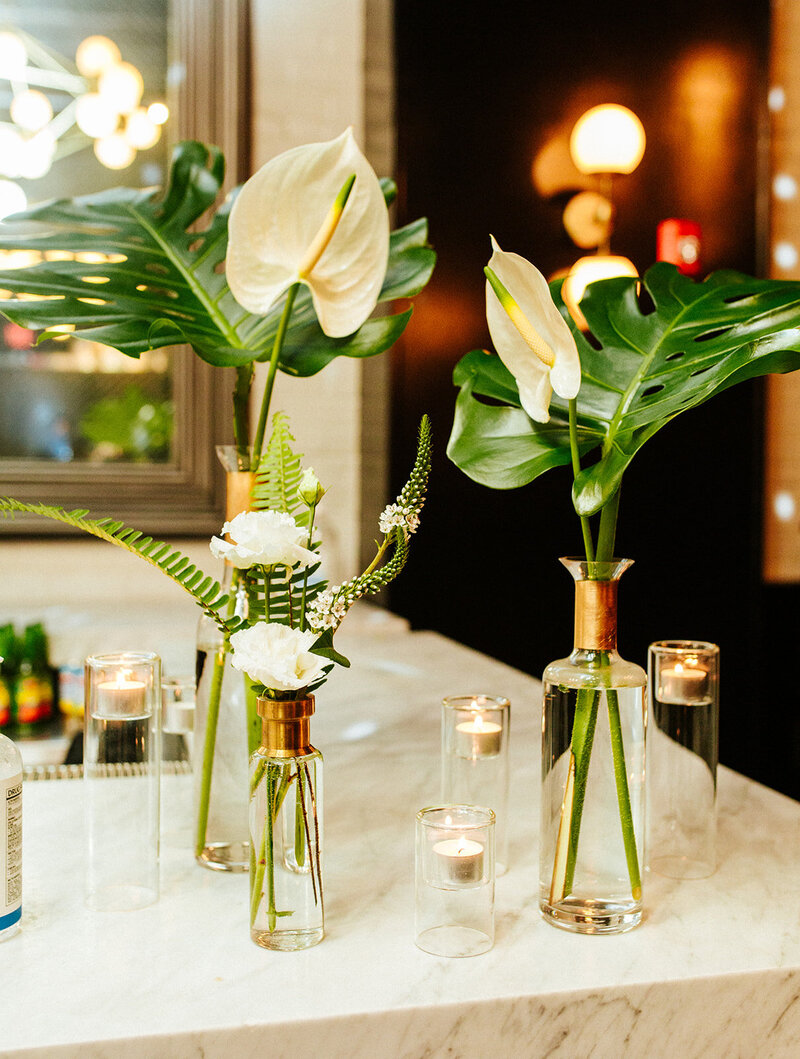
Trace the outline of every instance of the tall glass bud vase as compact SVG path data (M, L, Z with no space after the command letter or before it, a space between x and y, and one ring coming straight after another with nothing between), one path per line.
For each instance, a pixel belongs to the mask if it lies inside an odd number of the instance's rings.
M249 717L248 704L249 682L243 674L233 668L220 631L210 618L203 616L199 622L197 638L196 693L193 764L195 791L195 855L199 864L212 869L226 871L247 871L249 866L246 777L247 773ZM249 509L253 475L249 468L249 455L241 454L232 446L219 446L217 453L226 471L226 520L230 521L236 514ZM226 563L221 582L230 599L230 613L246 617L247 600L244 588L237 586L235 568Z
M645 812L645 780L646 674L641 667L623 660L617 652L617 591L619 578L631 561L587 562L577 559L561 559L576 582L575 646L569 657L551 663L544 672L540 846L540 906L545 919L555 925L579 933L615 933L629 930L640 922L642 914L642 858Z
M268 949L294 951L316 945L323 937L322 837L322 755L310 743L309 720L314 711L314 696L298 700L280 701L264 698L258 699L258 711L263 720L262 743L250 759L250 927L252 941Z

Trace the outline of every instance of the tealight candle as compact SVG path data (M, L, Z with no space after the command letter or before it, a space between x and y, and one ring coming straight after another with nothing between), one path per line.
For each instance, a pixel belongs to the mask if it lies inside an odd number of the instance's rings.
M483 882L484 848L482 844L473 840L459 836L454 838L440 841L433 845L433 851L437 858L442 881L447 884L457 886L469 886Z
M123 668L118 671L113 680L98 683L95 710L96 715L103 717L125 717L130 718L147 716L148 712L146 697L146 686L144 682L130 679L130 671Z
M477 714L474 719L460 723L456 725L456 752L463 757L479 757L492 756L500 753L501 748L502 726L492 721L486 721L483 714Z
M673 667L661 666L657 692L659 701L667 703L683 703L704 702L708 697L708 671L704 668L687 665L681 662L675 662Z

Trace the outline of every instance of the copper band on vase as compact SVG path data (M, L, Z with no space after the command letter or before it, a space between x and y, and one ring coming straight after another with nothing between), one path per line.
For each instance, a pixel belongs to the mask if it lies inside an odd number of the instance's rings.
M262 719L262 740L264 748L273 756L290 757L311 753L314 749L310 742L310 717L314 714L315 704L314 695L302 699L292 700L278 700L262 697L258 698L258 712Z
M576 582L575 617L575 648L586 650L615 650L617 645L617 603L618 581L610 581L588 580Z

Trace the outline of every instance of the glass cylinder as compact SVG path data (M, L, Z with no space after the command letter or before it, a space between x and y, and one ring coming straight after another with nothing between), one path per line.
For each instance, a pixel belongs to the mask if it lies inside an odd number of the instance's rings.
M421 809L416 816L416 914L415 939L417 947L436 956L463 957L478 955L491 949L494 939L495 848L495 814L491 808L469 805L446 805Z
M86 899L89 907L100 910L123 910L140 908L157 901L159 894L159 810L161 684L160 659L156 654L131 652L88 657L85 666L84 778L86 831L88 843L86 867Z
M697 879L709 876L716 870L716 813L719 711L718 704L719 648L711 643L687 640L665 640L650 644L648 672L651 713L653 721L648 752L648 867L660 874L677 879Z
M167 761L191 761L192 755L196 689L193 677L178 677L162 680L162 760Z
M310 718L314 711L314 696L296 700L258 699L258 711L263 721L262 744L252 755L250 763L250 929L252 941L265 948L284 951L293 951L310 947L322 940L324 932L324 909L322 868L323 848L323 756L310 743Z
M496 875L500 876L507 870L509 830L507 821L509 776L508 753L510 726L510 704L507 698L482 695L449 696L443 699L442 726L442 799L444 803L487 806L495 812Z
M642 668L619 658L616 641L618 580L631 561L587 562L577 559L561 559L576 582L575 646L569 657L551 663L543 673L542 784L540 832L540 908L548 923L579 933L616 933L636 927L642 916L642 857L645 817L645 784L646 674Z
M249 752L258 744L259 725L249 679L232 666L230 652L216 623L204 614L198 624L196 670L196 697L193 748L193 764L195 799L195 855L198 863L213 870L246 871L249 865L248 819L246 778ZM241 454L232 446L219 446L216 451L226 472L226 520L249 508L253 475L249 468L249 454ZM221 581L223 589L229 594L229 614L247 617L247 597L237 571L226 561Z

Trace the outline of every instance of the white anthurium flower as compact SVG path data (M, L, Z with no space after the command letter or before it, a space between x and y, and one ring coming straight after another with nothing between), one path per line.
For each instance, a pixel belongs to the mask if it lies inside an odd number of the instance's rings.
M270 510L241 512L222 526L222 533L229 535L229 542L216 536L211 539L210 548L215 557L225 559L238 568L247 569L254 565L269 566L280 564L290 567L306 567L318 562L318 556L302 544L307 538L307 531L297 525L294 518L287 513Z
M549 421L549 406L553 391L566 400L577 396L581 380L581 368L576 344L569 327L552 300L547 282L535 266L519 255L502 251L492 236L493 253L487 270L486 301L487 322L494 346L502 361L517 381L522 407L532 419L543 423ZM492 276L500 283L493 283Z
M350 128L334 140L293 148L267 163L243 185L231 210L226 270L229 287L237 300L248 312L264 314L293 283L300 281L309 287L321 329L330 337L342 337L353 333L365 322L375 308L388 263L390 225L388 211L377 176L355 142Z
M232 653L232 665L249 676L252 680L274 691L293 691L311 684L321 673L327 662L325 658L310 652L318 634L309 630L304 631L274 622L261 622L234 633L230 638Z

